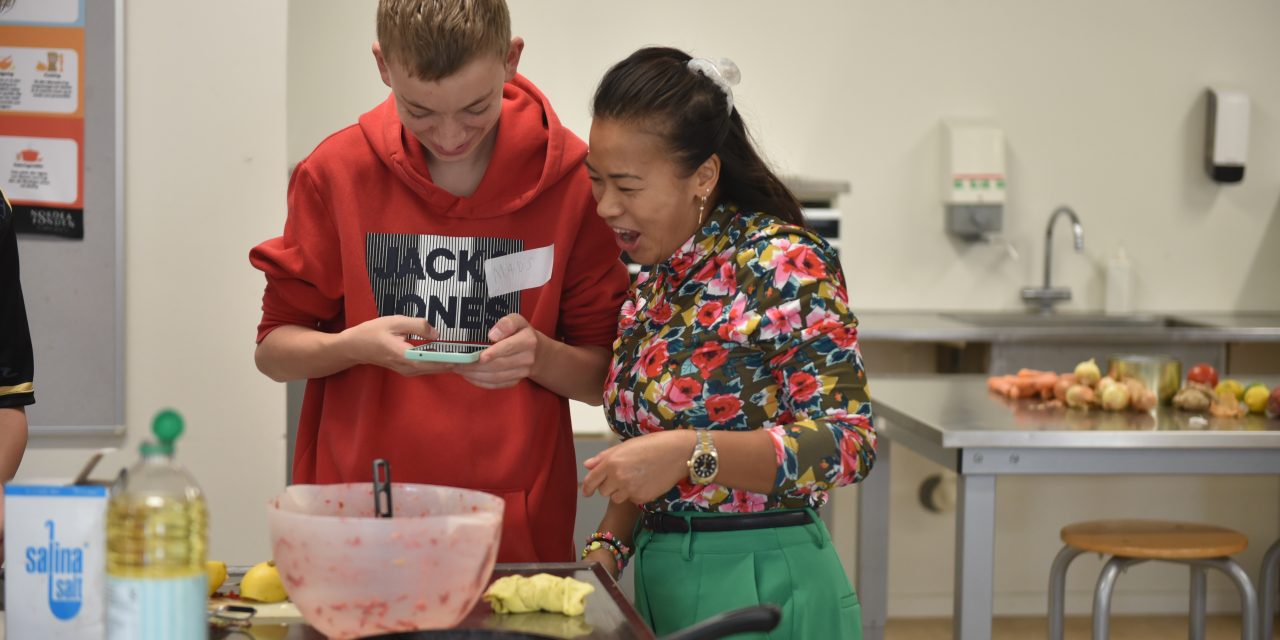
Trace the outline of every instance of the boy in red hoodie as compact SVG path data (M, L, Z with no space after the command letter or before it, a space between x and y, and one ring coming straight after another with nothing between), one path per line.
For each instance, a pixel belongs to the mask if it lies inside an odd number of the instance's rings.
M629 282L612 231L599 220L583 164L585 144L561 124L540 90L516 72L524 41L512 35L505 0L379 0L374 56L391 96L352 125L328 137L293 171L284 234L252 249L250 260L267 278L255 357L259 369L277 381L308 378L295 449L294 483L370 482L372 460L387 458L397 482L431 483L484 490L505 498L506 508L499 562L571 561L577 480L567 397L599 405L619 308ZM550 279L525 281L522 289L490 296L484 265L492 257L532 250L551 256ZM452 341L493 343L474 364L426 363L405 359L409 336Z

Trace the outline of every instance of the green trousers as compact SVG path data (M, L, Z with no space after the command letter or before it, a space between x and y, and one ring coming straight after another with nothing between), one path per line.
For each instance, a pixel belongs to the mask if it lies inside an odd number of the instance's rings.
M735 636L779 640L862 640L860 606L822 521L810 510L813 521L809 525L721 532L657 533L638 527L635 533L636 551L633 566L637 609L658 636L678 631L719 613L758 604L772 603L782 607L781 624L772 633ZM732 517L728 514L671 513L686 518Z

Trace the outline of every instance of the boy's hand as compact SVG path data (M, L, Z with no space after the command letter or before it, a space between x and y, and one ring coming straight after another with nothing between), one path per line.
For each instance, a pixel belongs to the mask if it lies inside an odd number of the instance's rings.
M471 364L456 365L454 371L476 386L487 389L499 389L513 386L520 381L531 376L537 359L537 352L542 335L529 325L528 321L518 314L510 314L500 319L490 331L488 337L494 344L481 352L479 360Z
M410 335L415 335L428 339L436 339L438 334L434 328L422 318L397 315L375 318L345 330L341 333L343 346L349 357L362 364L370 364L387 368L406 376L417 376L451 371L456 366L452 364L408 360L403 353L414 346L406 339Z

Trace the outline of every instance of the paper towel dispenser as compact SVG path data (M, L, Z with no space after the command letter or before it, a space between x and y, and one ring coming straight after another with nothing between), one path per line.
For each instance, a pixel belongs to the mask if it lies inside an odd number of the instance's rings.
M989 122L949 121L944 124L946 166L944 192L946 231L970 241L984 240L1001 231L1007 183L1005 171L1005 143L1003 131Z

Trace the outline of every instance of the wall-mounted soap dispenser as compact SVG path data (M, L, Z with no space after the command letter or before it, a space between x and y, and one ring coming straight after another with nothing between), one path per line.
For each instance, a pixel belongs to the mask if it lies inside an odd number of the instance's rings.
M945 203L947 232L971 241L988 240L1002 229L1002 216L1007 186L1005 171L1005 142L1002 130L989 123L980 122L950 121L944 124L946 143Z
M1244 179L1248 148L1250 109L1250 101L1248 95L1242 92L1210 88L1208 94L1205 157L1206 171L1214 181L1222 183L1240 183Z

